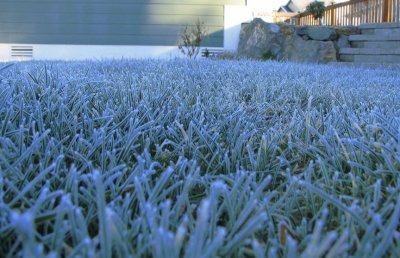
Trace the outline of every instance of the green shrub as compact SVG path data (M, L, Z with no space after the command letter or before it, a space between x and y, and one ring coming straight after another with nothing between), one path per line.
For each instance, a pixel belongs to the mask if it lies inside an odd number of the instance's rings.
M271 52L272 51L268 51L263 54L262 55L262 60L275 60L277 59L276 55Z
M321 19L323 16L325 10L325 6L324 2L320 1L315 1L311 3L306 7L306 10L310 12L313 16L315 20L319 20L320 25L321 23Z

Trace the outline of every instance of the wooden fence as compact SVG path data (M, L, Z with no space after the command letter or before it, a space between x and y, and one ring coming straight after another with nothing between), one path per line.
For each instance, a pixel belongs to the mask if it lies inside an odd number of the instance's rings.
M357 26L364 23L400 22L400 0L352 0L350 1L331 5L326 7L322 20L322 25L335 26L345 26L350 25ZM310 12L303 12L285 21L298 25L320 25L318 20L314 19Z
M273 16L273 22L276 23L283 22L294 17L295 16L297 15L294 13L289 13L277 12L273 12L272 18Z

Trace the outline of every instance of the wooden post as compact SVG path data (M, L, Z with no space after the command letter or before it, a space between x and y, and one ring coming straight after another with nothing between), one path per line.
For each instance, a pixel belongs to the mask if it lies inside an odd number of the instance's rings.
M390 7L389 0L383 0L382 13L382 22L389 22L390 15L389 11L390 13Z
M348 25L352 25L353 23L353 17L354 9L355 11L354 5L349 5L348 7L349 17L350 15L349 20L350 18L349 23Z
M336 26L336 8L332 8L331 11L331 26Z

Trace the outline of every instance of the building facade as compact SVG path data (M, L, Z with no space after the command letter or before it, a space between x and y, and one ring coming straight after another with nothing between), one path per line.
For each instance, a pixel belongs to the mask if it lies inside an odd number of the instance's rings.
M203 22L209 34L203 43L203 48L233 51L237 49L241 24L250 21L256 17L262 18L268 22L276 22L276 11L284 5L304 9L306 4L314 0L159 0L0 0L0 61L35 59L53 59L67 60L117 58L170 58L182 56L177 47L179 35L185 26L193 25L197 21ZM286 19L281 14L280 19Z
M225 6L246 6L246 0L98 0L1 0L0 5L0 59L4 60L29 58L40 59L59 59L118 58L122 57L131 58L173 57L180 54L176 47L179 34L185 26L193 24L198 20L204 23L210 35L204 40L204 46L215 48L224 48Z

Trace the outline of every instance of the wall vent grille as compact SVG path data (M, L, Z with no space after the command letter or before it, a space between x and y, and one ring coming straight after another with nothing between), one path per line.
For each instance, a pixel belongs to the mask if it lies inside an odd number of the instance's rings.
M33 46L11 46L11 57L18 58L33 58Z

